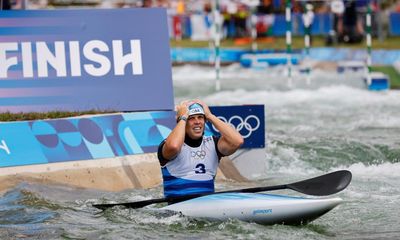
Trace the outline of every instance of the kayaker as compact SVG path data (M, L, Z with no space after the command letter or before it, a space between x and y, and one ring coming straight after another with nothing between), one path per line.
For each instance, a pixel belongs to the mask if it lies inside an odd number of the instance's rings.
M176 108L177 123L175 127L166 139L160 143L158 150L158 158L160 162L163 180L164 193L165 197L174 197L186 195L207 193L214 192L214 181L217 171L219 160L224 156L232 155L243 143L243 137L235 129L212 114L208 106L200 100L192 100L180 103ZM206 121L210 121L219 132L222 136L204 136L205 125Z

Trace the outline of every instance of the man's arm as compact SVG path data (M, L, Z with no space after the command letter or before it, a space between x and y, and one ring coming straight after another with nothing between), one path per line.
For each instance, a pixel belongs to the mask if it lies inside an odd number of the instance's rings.
M244 141L243 138L239 132L228 124L224 122L211 113L211 112L208 106L203 102L199 100L195 101L202 105L205 112L205 116L207 120L211 122L218 131L220 132L221 136L219 140L217 145L218 149L223 155L227 156L232 154L242 145Z
M171 160L172 159L179 153L184 142L185 137L185 133L186 121L182 120L180 120L172 131L166 139L165 142L162 147L162 157L167 160ZM187 118L188 116L188 102L183 102L177 106L177 118L182 116Z

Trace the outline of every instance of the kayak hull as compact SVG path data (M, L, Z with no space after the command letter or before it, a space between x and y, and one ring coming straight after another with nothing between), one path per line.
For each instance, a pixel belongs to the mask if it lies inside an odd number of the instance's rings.
M338 205L343 201L341 198L308 198L266 194L258 193L226 193L222 194L213 194L169 205L161 209L179 212L186 216L216 220L238 219L242 221L259 223L264 225L279 224L288 224L293 225L306 224L328 212Z

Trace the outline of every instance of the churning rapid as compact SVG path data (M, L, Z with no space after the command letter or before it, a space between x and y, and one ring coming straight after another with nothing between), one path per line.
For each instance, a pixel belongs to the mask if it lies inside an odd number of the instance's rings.
M285 77L285 67L271 69L244 69L237 65L231 65L221 69L221 91L215 92L215 73L214 68L186 65L173 68L175 103L192 98L200 98L210 105L264 104L266 115L266 150L264 166L267 171L254 179L256 185L282 184L307 178L340 169L350 170L353 174L353 181L347 189L338 194L345 202L327 214L308 225L299 227L277 225L265 226L233 220L222 222L213 222L201 219L194 219L175 214L160 214L145 209L135 209L114 208L101 213L90 205L94 202L109 201L121 202L141 200L147 198L160 197L163 193L161 187L148 190L131 190L115 194L56 186L46 186L34 184L21 184L0 197L0 239L185 239L189 238L204 239L391 239L400 238L399 224L400 184L400 91L373 92L366 90L360 73L337 74L333 71L314 70L308 83L305 75L295 74L291 83ZM217 183L218 190L246 187L246 184L232 183ZM290 195L301 195L292 191L281 191ZM248 159L250 165L253 159Z

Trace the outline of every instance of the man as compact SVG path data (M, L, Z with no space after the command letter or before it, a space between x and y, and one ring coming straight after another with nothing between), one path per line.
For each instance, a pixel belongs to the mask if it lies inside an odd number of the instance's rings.
M11 5L10 0L1 0L0 10L9 10L11 9Z
M186 101L177 106L177 124L167 138L159 144L158 155L162 172L164 187L164 193L165 197L171 197L195 194L210 193L214 192L214 181L217 171L219 161L221 157L233 154L243 143L243 137L235 129L212 114L207 105L198 99L193 101ZM221 135L220 137L212 136L204 136L204 133L206 120L211 122Z

